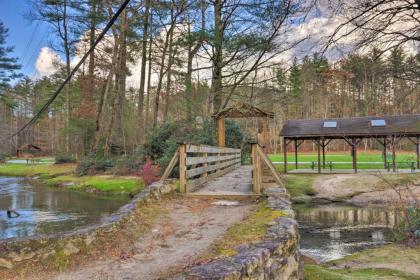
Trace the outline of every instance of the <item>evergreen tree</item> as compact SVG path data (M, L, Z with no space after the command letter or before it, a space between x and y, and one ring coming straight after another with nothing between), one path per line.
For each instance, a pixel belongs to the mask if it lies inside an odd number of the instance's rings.
M299 64L297 63L297 59L295 58L293 62L293 64L291 68L290 73L289 79L290 83L292 96L295 98L299 97L299 96L301 92L301 68Z
M14 48L6 45L6 39L8 35L8 30L0 20L0 103L4 103L8 106L12 106L13 103L11 101L5 94L5 90L10 86L10 82L14 79L18 78L19 76L18 70L20 69L20 65L17 62L17 58L11 57L10 55Z

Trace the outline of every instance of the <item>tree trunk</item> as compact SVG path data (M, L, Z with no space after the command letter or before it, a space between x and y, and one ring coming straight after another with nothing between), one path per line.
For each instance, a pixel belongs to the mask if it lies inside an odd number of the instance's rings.
M139 138L141 143L141 139L143 136L143 126L144 122L143 118L144 110L144 98L145 90L146 74L147 52L147 43L149 28L149 18L150 4L150 0L145 0L145 9L143 27L142 55L140 79L139 93L138 104L139 102L138 109L138 121L139 127L138 131L140 132Z
M211 89L213 108L213 113L219 112L222 101L222 66L222 49L223 33L222 10L222 0L215 0L214 5L214 24L215 28L214 41L214 50L212 78L212 89Z

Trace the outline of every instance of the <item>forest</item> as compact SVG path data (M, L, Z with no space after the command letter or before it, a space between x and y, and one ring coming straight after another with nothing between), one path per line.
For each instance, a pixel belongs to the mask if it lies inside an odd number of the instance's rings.
M185 136L183 140L194 141L186 136L196 134L196 129L213 125L211 116L229 105L238 102L250 103L276 114L270 125L270 137L269 152L281 152L281 145L278 135L283 123L289 119L331 118L354 116L420 114L420 94L419 83L420 53L404 46L407 41L395 39L395 44L387 44L386 48L361 40L365 45L335 58L325 51L307 52L302 56L293 55L290 50L305 46L310 37L296 35L295 25L316 12L316 5L307 1L190 1L181 0L161 1L131 1L107 34L44 114L32 125L17 134L12 134L32 119L69 74L74 65L94 42L99 31L109 20L123 1L76 0L72 1L33 1L33 8L27 15L28 20L47 22L56 39L51 45L61 54L54 63L56 71L51 75L34 78L20 75L17 59L7 54L7 26L0 24L0 42L8 67L1 90L0 115L1 119L0 150L2 154L14 154L17 148L23 145L32 144L42 147L50 154L59 154L82 158L88 155L103 158L133 154L163 127L173 125L179 135ZM254 137L259 124L259 120L247 120L234 123L243 134L238 142Z

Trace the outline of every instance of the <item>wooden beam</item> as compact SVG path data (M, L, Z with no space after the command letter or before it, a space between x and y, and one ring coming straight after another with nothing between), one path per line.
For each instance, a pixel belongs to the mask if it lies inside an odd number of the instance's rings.
M259 194L261 190L262 178L262 171L261 167L260 156L258 153L258 145L257 143L253 143L251 147L252 157L252 163L253 167L252 174L252 188L253 192Z
M283 145L284 161L284 173L287 173L287 144L288 146L287 139L285 138L283 138Z
M186 146L185 144L181 144L179 147L179 170L180 188L180 192L182 193L186 193L187 190L186 185L186 167L187 169L186 162Z
M218 141L218 146L221 147L225 147L225 118L226 117L222 116L217 119L217 123Z
M357 143L358 143L356 139L353 138L352 141L352 146L351 144L352 150L352 154L353 168L355 173L357 173L358 169L357 171Z
M311 140L317 145L317 151L318 167L318 173L321 173L321 144L320 139L315 139Z
M394 134L391 138L391 142L392 156L392 164L393 172L396 172L397 167L396 166L396 150L395 152L396 140Z
M161 178L161 180L166 180L171 174L174 168L178 162L179 154L178 150L177 150L171 160Z
M383 142L383 148L384 164L384 169L387 169L387 163L388 165L387 160L387 139L388 138L384 137Z

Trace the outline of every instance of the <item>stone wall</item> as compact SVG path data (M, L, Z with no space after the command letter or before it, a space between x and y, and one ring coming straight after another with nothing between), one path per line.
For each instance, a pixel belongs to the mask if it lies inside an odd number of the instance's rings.
M154 199L160 199L161 195L168 193L175 189L175 182L171 180L163 182L157 182L147 187L139 193L127 204L123 206L116 212L108 217L102 222L98 224L76 229L77 230L51 235L43 235L25 238L13 238L0 240L0 268L12 269L17 265L30 261L36 262L45 260L51 257L60 260L84 250L95 241L106 236L110 232L118 228L121 223L130 223L134 218L132 214L138 203Z
M267 234L261 241L251 244L244 245L236 248L238 252L235 256L196 266L185 272L172 277L172 280L190 280L201 279L224 280L234 280L238 279L257 280L269 279L272 280L288 280L303 279L302 266L300 261L298 228L291 205L290 198L287 192L284 188L268 188L264 192L268 199L270 208L286 212L287 216L276 219L274 223L268 230Z

